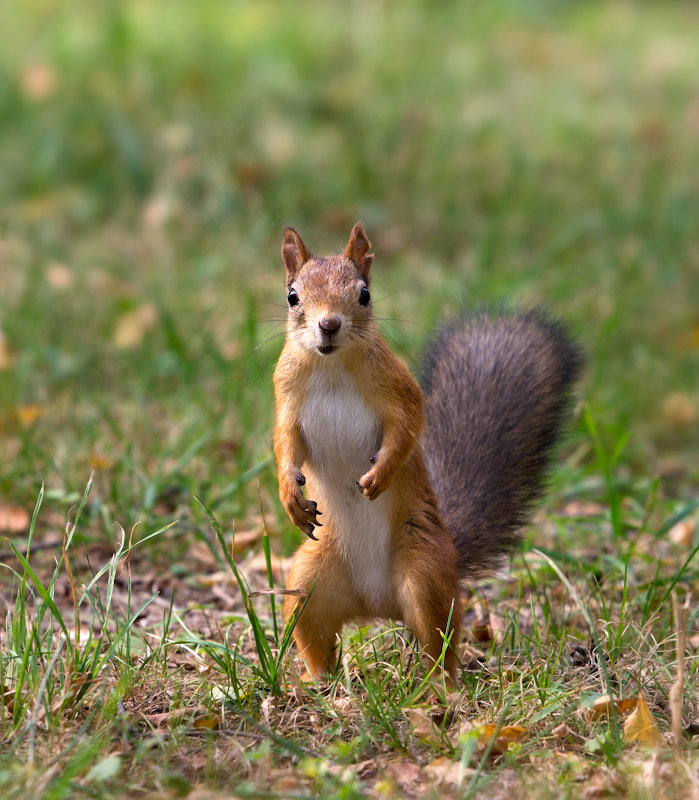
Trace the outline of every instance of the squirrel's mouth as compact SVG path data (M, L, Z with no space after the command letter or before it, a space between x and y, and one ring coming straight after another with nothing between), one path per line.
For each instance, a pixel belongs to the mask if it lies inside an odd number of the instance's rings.
M318 352L323 355L327 355L338 349L336 345L329 344L325 345L318 345L317 348Z

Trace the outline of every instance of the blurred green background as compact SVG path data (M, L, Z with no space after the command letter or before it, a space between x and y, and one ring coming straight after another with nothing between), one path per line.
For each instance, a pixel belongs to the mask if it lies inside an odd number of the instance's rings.
M265 507L279 516L271 454L272 372L285 310L278 246L283 226L294 225L318 253L341 249L355 220L364 220L376 253L373 296L381 326L397 351L413 365L436 320L463 304L544 304L568 321L585 344L589 361L582 394L610 449L627 434L620 474L631 483L661 476L668 493L697 493L699 429L699 8L694 2L445 2L368 0L348 3L185 0L115 2L28 0L3 4L0 44L0 501L30 506L42 478L56 502L69 505L95 469L94 515L125 524L176 513L197 490L225 519L256 514L258 475ZM568 492L575 492L595 469L593 449L581 424L569 444Z

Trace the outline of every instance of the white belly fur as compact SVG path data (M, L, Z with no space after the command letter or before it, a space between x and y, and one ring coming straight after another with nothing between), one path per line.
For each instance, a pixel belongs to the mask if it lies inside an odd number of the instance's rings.
M304 468L310 485L318 496L308 497L317 501L322 514L321 521L331 521L355 588L371 608L378 611L385 597L389 576L389 524L390 489L371 502L364 496L355 482L371 468L370 459L379 449L381 441L381 422L360 396L351 378L341 364L332 362L328 358L328 363L315 370L310 381L300 420L303 437L308 449L308 458ZM316 535L323 536L323 528L319 528Z

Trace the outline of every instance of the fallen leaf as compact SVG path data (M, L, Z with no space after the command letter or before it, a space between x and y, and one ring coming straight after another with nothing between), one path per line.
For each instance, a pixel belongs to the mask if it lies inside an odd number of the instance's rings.
M659 731L656 723L642 694L639 694L635 709L625 722L623 730L624 736L624 741L628 743L634 740L638 740L642 745L654 747L659 747L664 745L664 741Z
M608 768L598 768L589 775L585 777L584 784L580 793L581 800L595 800L598 798L608 798L616 796L622 793L625 797L625 786L624 779L616 772Z
M693 543L693 538L696 526L695 520L686 519L678 522L668 531L668 536L673 543L687 548L691 548Z
M165 727L167 724L180 722L185 717L192 714L192 709L184 708L180 708L169 711L143 715L144 719L154 728Z
M413 796L423 796L422 787L424 776L419 765L409 759L403 758L398 758L387 762L384 766L384 769L388 779L382 782L386 790L385 794L391 796L395 796L395 786L402 790L404 795Z
M116 462L113 458L99 454L95 454L89 458L89 466L93 469L99 470L100 469L110 469L114 467Z
M412 725L413 732L417 738L424 742L433 743L437 743L441 741L441 737L440 732L433 722L431 714L424 709L418 708L408 708L406 713Z
M667 397L663 403L662 408L663 413L667 421L675 427L679 428L691 425L697 420L697 409L695 403L688 393L680 392L675 392Z
M604 716L611 716L613 707L618 714L624 713L636 707L637 699L632 699L614 700L608 695L602 695L595 700L592 711L593 718L598 718Z
M506 752L512 744L522 741L527 738L527 730L521 726L505 726L498 728L498 724L490 723L476 729L480 746L487 747L493 741L491 752L498 754L502 754Z
M30 523L30 515L24 508L10 504L0 504L0 530L10 533L15 534L23 533L28 531Z
M32 425L44 414L45 410L43 406L35 404L30 404L28 405L18 406L15 411L18 421L23 428L27 428Z
M6 337L0 329L0 369L6 369L12 366L16 360L13 352L12 352Z
M440 757L425 766L425 771L439 786L460 787L464 781L474 773L474 768L462 767L460 761L452 761L445 757Z
M221 725L221 718L219 714L215 713L209 713L197 717L192 724L192 728L196 730L215 730Z
M565 723L562 723L552 729L551 734L556 738L566 738L574 734L573 730Z
M151 303L145 303L139 307L122 315L117 322L113 337L113 341L116 348L122 350L133 349L141 345L146 335L155 327L158 317L157 308Z
M209 755L205 753L196 753L188 755L188 765L194 772L200 772L208 766L209 762Z

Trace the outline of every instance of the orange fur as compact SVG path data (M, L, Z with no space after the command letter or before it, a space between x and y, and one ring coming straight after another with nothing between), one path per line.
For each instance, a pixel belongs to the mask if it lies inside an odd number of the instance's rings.
M273 376L277 413L274 440L281 501L294 524L311 537L296 552L287 586L309 596L293 632L299 651L313 676L319 679L336 665L335 649L338 633L347 621L374 617L402 619L417 638L429 660L439 658L449 623L454 646L458 638L460 616L457 553L452 538L443 524L428 477L419 440L424 423L422 391L405 367L392 353L374 325L367 296L372 257L364 230L357 224L342 255L318 258L310 255L296 232L287 228L282 245L282 257L294 306L290 306L286 342ZM304 599L287 595L283 609L287 619L303 605ZM453 676L457 662L452 648L445 655L445 669Z

